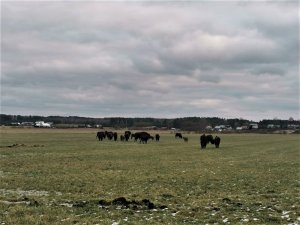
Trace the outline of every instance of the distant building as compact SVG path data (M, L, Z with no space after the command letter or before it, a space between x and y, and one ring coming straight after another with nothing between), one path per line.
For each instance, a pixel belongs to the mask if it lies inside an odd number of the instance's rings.
M34 126L34 122L23 122L22 121L21 126Z
M144 130L156 130L157 128L157 126L146 126L148 127L143 127Z
M170 128L166 127L161 127L160 130L168 130Z
M219 126L215 126L214 129L216 131L222 131L226 128L225 127L224 125L217 125Z
M205 130L210 131L212 130L212 126L207 126L206 125Z
M279 129L280 127L280 125L268 124L267 127L267 129Z
M288 124L287 127L289 129L299 129L300 126L295 124Z
M219 131L228 130L232 130L232 127L229 125L217 125L219 126L215 126L214 129L214 130Z
M249 129L258 129L258 124L254 123L252 123L249 125Z
M36 121L34 126L36 127L40 127L49 128L51 127L51 124L50 123L46 123L43 121Z

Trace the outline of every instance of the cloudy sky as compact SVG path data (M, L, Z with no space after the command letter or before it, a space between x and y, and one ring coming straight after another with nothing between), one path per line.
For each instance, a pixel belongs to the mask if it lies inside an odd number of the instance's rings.
M255 120L279 118L284 119L291 117L299 120L299 2L259 1L252 2L238 1L189 1L169 2L159 1L151 2L123 1L119 2L83 1L60 1L30 2L2 1L1 6L1 113L25 115L49 115L101 117L121 116L126 117L145 117L168 118L193 116L206 117L243 118Z

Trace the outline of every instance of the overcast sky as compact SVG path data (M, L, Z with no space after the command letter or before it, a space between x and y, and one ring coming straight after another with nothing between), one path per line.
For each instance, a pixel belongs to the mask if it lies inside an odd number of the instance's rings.
M185 1L173 3L160 1L152 2L125 1L112 3L106 2L66 1L26 2L2 1L1 16L1 113L25 115L48 115L102 117L146 117L169 118L195 116L204 117L242 118L255 120L279 118L284 119L291 117L299 120L299 1L242 2L208 1L191 2Z

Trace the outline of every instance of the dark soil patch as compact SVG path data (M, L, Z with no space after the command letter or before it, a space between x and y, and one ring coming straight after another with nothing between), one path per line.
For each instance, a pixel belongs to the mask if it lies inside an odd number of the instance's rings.
M119 197L111 201L101 200L98 203L100 207L105 208L115 207L122 208L126 208L136 210L144 210L161 209L165 209L168 207L164 205L156 205L153 203L148 199L144 199L140 201L134 200L130 201L123 197Z
M43 145L36 145L38 144L32 145L28 145L21 143L23 144L17 144L19 143L5 146L0 146L0 148L11 148L26 147L46 147Z
M225 205L230 205L234 206L239 207L243 206L243 204L239 202L234 201L228 198L223 198L222 201Z

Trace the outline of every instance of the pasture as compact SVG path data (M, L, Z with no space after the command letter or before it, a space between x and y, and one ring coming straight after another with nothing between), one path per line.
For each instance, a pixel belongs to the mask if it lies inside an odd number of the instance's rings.
M100 143L96 138L96 129L31 129L1 128L0 158L0 225L28 225L41 224L45 225L80 224L118 225L137 224L300 224L300 198L299 194L300 162L300 136L296 134L283 135L277 134L218 134L221 138L220 149L215 149L214 145L208 145L206 150L200 150L199 138L200 134L183 134L188 138L188 142L174 138L174 134L166 132L161 134L160 142L150 141L146 144L140 144L132 141L126 142L105 140ZM157 131L148 133L154 135Z

